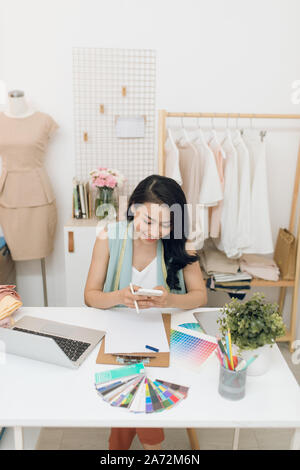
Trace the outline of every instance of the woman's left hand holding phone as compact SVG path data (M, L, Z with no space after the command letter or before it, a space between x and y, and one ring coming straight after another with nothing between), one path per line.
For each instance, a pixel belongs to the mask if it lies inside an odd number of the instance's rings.
M154 287L153 289L160 290L164 293L160 296L156 296L148 297L152 303L151 307L160 308L170 307L170 294L165 287L161 285L161 286Z

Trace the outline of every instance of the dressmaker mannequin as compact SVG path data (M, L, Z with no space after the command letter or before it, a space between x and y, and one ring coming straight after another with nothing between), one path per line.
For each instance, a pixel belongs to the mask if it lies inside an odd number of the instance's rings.
M8 93L8 103L7 110L3 111L5 112L3 113L9 117L19 118L23 118L32 115L34 112L34 110L30 108L24 97L24 92L19 90L13 90Z
M13 90L8 93L8 98L7 107L5 111L3 112L7 117L20 119L26 118L36 113L36 111L30 106L28 104L24 96L24 92L20 90ZM45 262L45 258L40 258L43 283L44 306L48 306L47 290L46 275Z

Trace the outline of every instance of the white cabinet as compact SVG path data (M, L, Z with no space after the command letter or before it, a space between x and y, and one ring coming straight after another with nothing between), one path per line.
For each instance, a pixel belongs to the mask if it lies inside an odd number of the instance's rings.
M70 219L64 227L65 266L66 280L66 302L68 307L77 307L84 306L84 289L91 260L92 253L95 241L96 235L99 231L98 221L93 219Z

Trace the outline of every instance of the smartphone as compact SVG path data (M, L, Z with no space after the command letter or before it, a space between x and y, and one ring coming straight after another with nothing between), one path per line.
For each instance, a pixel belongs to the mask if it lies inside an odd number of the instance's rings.
M142 288L137 291L134 292L135 295L153 296L159 296L163 295L163 291L154 289L150 289Z

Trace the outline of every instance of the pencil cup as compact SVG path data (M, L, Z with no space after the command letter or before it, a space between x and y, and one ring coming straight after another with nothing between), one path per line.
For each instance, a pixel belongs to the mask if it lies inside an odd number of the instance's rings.
M247 369L239 371L233 371L224 367L220 364L219 384L219 388L218 390L220 395L225 398L231 400L238 400L242 399L245 395Z

